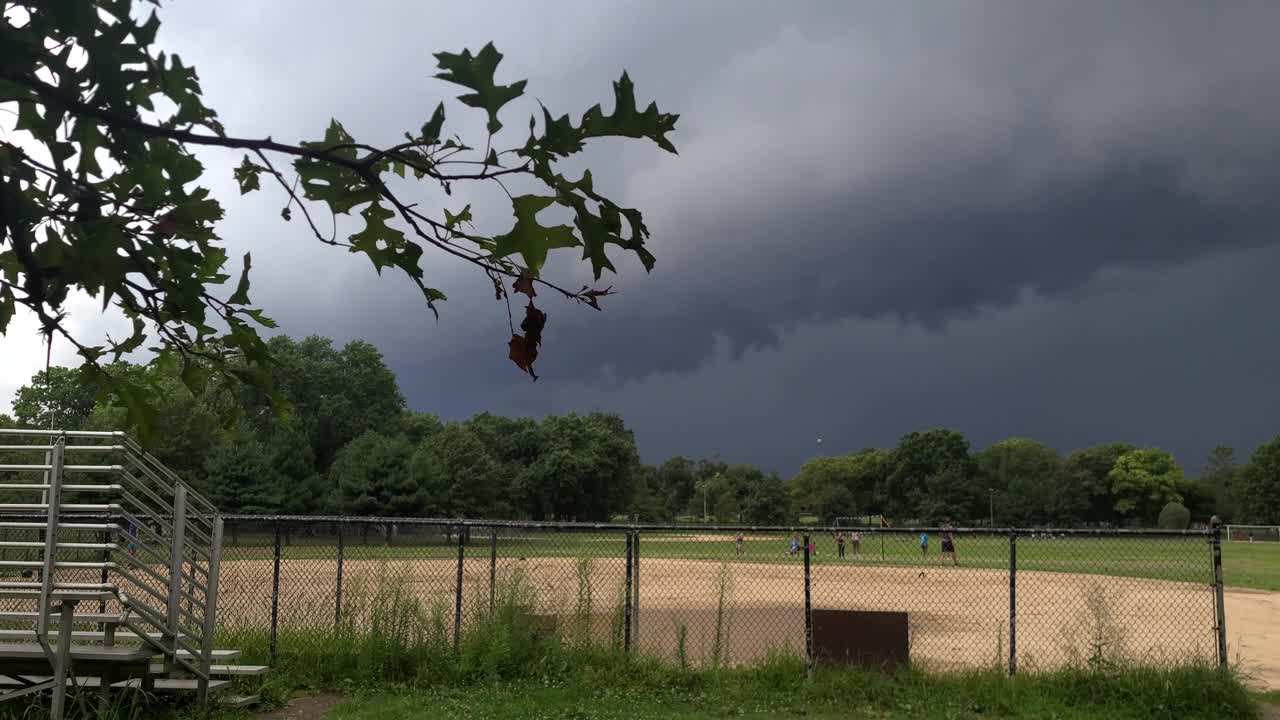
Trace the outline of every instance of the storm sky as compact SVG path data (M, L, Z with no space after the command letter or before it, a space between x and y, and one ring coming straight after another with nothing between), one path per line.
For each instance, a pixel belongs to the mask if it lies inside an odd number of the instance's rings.
M360 141L390 145L425 122L436 102L457 92L435 80L432 52L495 43L506 56L499 80L530 79L526 97L507 107L499 146L520 144L537 99L559 114L612 103L610 82L628 69L641 100L680 114L675 157L636 141L604 142L573 167L591 166L600 190L645 212L658 265L648 276L634 259L622 259L603 313L540 296L549 319L534 384L506 359L507 313L480 272L427 252L427 280L449 294L436 323L407 279L376 276L366 259L315 244L301 224L281 221L282 195L270 188L241 199L230 177L238 155L201 151L213 188L229 211L220 233L234 252L254 252L253 298L291 334L367 339L380 347L413 408L457 419L482 411L518 415L604 410L623 414L648 462L679 454L746 462L789 474L808 456L890 444L905 431L943 426L962 430L977 448L1011 435L1035 437L1063 451L1112 439L1168 448L1193 473L1217 443L1247 451L1280 431L1280 283L1280 51L1280 7L1276 3L774 2L423 3L383 2L183 2L165 5L160 41L199 69L206 96L233 135L316 140L334 116ZM0 406L44 361L29 318L5 337ZM510 225L509 205L495 188L464 190L450 199L427 187L408 198L430 208L475 203L480 229L500 233ZM589 278L571 250L545 270L546 277L576 287ZM483 117L454 103L448 124L471 138L483 132ZM81 302L73 325L89 333L112 327Z

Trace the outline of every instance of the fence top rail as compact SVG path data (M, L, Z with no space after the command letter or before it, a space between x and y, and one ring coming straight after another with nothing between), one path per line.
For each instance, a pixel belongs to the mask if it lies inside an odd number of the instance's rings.
M939 534L951 532L957 535L1024 536L1049 534L1082 537L1212 537L1214 528L1179 530L1156 529L1066 528L1013 527L997 528L896 527L798 526L710 524L575 522L367 516L334 516L225 514L220 516L226 522L248 522L295 525L330 523L349 525L413 525L452 528L462 527L482 529L495 528L583 531L614 531L737 532L819 534L859 532L865 534Z
M2 428L0 432L0 436L37 437L65 437L88 438L125 438L125 433L121 431L80 431L48 430L17 428Z

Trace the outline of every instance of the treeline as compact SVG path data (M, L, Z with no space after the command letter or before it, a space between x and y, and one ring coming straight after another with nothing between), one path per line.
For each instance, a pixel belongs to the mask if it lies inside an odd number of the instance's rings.
M1187 477L1169 452L1122 443L1109 443L1076 450L1064 455L1034 439L1008 438L973 454L963 435L951 429L907 433L893 449L870 449L844 456L815 458L805 463L788 488L796 509L825 519L874 511L900 521L932 522L943 518L972 525L1021 526L1155 526L1182 529L1217 515L1225 522L1280 524L1280 437L1260 447L1246 464L1237 463L1233 449L1221 445L1213 451L1200 477Z
M359 340L337 348L326 338L293 339L281 336L270 340L277 387L290 409L278 414L262 391L216 377L196 385L176 367L117 364L109 368L152 393L156 412L147 448L228 513L338 514L576 520L607 520L623 515L642 521L706 520L787 525L801 518L828 524L843 516L884 515L897 524L942 522L1029 526L1124 525L1183 527L1214 515L1238 523L1280 524L1280 438L1265 444L1242 464L1228 447L1215 448L1199 477L1186 477L1169 452L1114 442L1062 454L1034 440L1013 437L974 453L962 433L944 429L907 433L896 446L810 459L790 481L748 465L676 457L656 466L641 464L633 435L618 415L598 413L530 419L481 414L464 421L443 421L431 414L409 411L394 376L375 347ZM11 417L0 415L0 425L76 429L127 429L122 400L81 383L75 370L56 367L18 390Z

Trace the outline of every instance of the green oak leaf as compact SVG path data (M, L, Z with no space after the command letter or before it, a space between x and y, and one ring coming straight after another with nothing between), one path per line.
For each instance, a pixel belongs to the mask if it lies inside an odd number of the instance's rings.
M294 162L294 168L298 171L305 198L326 202L334 214L348 214L356 206L374 201L380 196L378 191L367 183L355 170L330 162L324 162L307 158L300 158ZM326 131L323 142L303 142L303 147L314 149L326 149L352 143L353 139L335 118ZM329 151L334 156L344 160L355 161L358 153L354 147L344 147Z
M438 142L445 118L445 110L442 102L438 104L429 121L422 126L420 139L427 144L434 144Z
M234 176L239 185L242 196L243 194L260 189L259 175L265 168L251 162L248 155L244 155L241 165L234 170Z
M400 265L398 254L407 246L405 234L397 229L386 224L386 220L394 218L395 212L374 201L360 213L367 223L364 229L350 236L353 252L363 252L370 258L379 274L383 267Z
M545 262L550 249L574 247L580 244L570 227L563 225L546 227L539 224L535 215L557 201L555 197L530 195L523 195L513 198L513 207L516 223L510 232L492 238L495 243L494 258L501 258L517 253L521 254L529 271L536 276Z
M446 227L451 230L464 223L469 223L473 221L471 210L471 205L467 204L461 211L456 214L450 212L447 208L443 210L446 217Z
M612 115L605 115L598 104L587 110L582 119L581 129L585 138L617 136L649 139L665 150L674 154L678 151L666 137L666 133L673 131L679 115L660 113L655 103L651 103L643 112L638 112L634 95L634 85L625 70L620 79L613 83L615 98L615 109Z
M494 79L494 74L503 56L491 43L487 43L474 57L468 48L459 53L442 52L434 54L442 71L434 76L471 89L475 92L458 96L459 101L469 106L486 110L489 117L487 128L490 134L498 132L502 126L498 118L498 111L507 103L523 94L526 81L521 80L509 85L496 85Z
M0 287L0 334L5 333L11 320L14 316L16 311L15 297L8 286Z
M243 266L236 290L227 301L228 304L235 304L244 305L249 304L248 292L250 287L249 274L251 267L251 254L247 251L243 257Z

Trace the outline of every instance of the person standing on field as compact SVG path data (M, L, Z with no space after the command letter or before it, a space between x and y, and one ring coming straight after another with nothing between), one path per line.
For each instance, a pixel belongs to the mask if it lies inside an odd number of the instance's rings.
M928 532L921 532L920 537L920 547L922 555L922 559L926 559L928 551Z
M859 531L854 530L851 534L851 539L853 555L857 556L860 555L860 551L861 535Z
M790 555L795 555L799 552L800 546L800 541L798 533L793 533L790 543L790 548L787 554Z
M743 554L744 550L744 535L742 531L738 531L736 535L735 542L736 555L740 558Z
M948 555L952 560L954 565L958 565L958 560L955 547L954 538L954 528L949 522L944 525L941 552L941 556L945 559Z
M836 535L836 540L838 556L839 559L845 559L845 537L843 531L838 531Z

